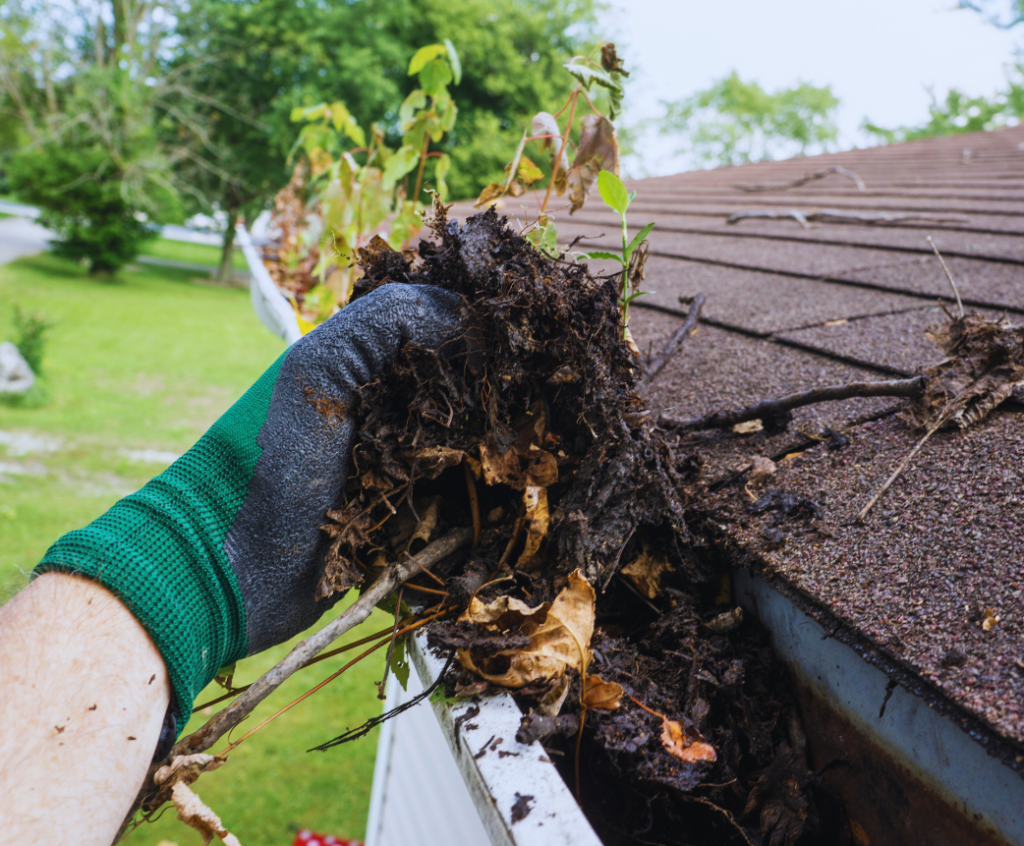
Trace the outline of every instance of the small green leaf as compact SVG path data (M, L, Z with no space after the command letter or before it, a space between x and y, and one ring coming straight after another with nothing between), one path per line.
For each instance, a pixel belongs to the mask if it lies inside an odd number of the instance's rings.
M410 145L404 145L389 158L383 170L383 189L390 191L399 180L416 167L419 161L420 151Z
M617 261L621 264L625 264L622 257L616 253L604 251L594 251L581 255L580 258L588 260L613 260Z
M436 189L440 200L443 202L447 199L448 191L448 187L445 178L450 170L451 160L449 154L442 154L438 159L435 169L435 175Z
M520 180L527 185L531 185L535 182L543 178L544 174L534 162L524 155L520 160L517 173Z
M655 222L651 222L644 227L632 240L627 247L625 251L627 263L635 250L647 237L655 226Z
M407 75L412 76L418 73L431 61L441 56L444 56L446 52L446 45L438 43L420 48L414 55L410 62Z
M300 106L292 109L290 113L290 118L291 122L297 122L304 119L305 113L305 108Z
M350 118L344 125L344 129L345 133L358 147L366 147L366 141L364 132L361 127L357 124L354 118Z
M459 85L462 77L462 71L460 59L456 50L451 40L445 39L444 44L447 50L447 55L453 75L455 85Z
M641 296L646 295L653 292L643 291L638 291L628 296L623 300L619 300L622 302L628 307L632 302L634 300Z
M340 131L345 124L351 117L350 113L343 103L339 102L335 102L330 107L330 118L336 131Z
M447 84L452 81L452 73L447 63L439 59L435 59L427 64L419 73L418 79L424 91L432 97L439 97L445 92Z
M588 91L592 83L607 89L621 98L623 91L621 84L604 71L581 64L571 63L562 66L585 87Z
M407 132L409 128L409 124L414 120L417 110L422 109L426 104L427 99L426 92L421 89L416 89L409 94L400 106L399 115L399 122L400 128L403 133Z
M401 685L404 691L408 691L408 683L410 675L410 666L406 654L406 646L409 635L408 633L396 639L391 660L391 670Z
M629 202L631 203L636 196L637 192L635 191L631 191L633 192L629 192L628 197Z
M621 215L626 213L629 203L629 196L622 181L612 171L602 170L598 175L597 181L600 194L606 204Z

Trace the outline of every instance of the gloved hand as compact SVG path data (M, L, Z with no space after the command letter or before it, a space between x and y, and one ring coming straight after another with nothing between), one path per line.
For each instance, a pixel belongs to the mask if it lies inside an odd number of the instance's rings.
M166 470L87 527L64 535L48 550L35 573L55 570L81 574L100 581L123 601L146 628L165 659L179 715L187 715L197 694L223 666L289 639L317 620L338 598L316 602L315 595L329 539L319 529L326 511L338 504L345 485L354 427L346 412L355 388L373 378L393 359L404 340L433 350L458 333L461 320L461 298L442 289L393 283L381 287L348 306L286 351L189 451Z

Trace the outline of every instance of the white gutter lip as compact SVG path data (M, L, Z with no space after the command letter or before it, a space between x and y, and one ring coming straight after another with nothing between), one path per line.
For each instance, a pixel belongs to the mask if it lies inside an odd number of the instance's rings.
M272 332L282 338L290 345L302 337L294 311L287 300L274 284L253 243L248 232L240 222L236 227L236 239L245 257L251 273L250 291L254 309L262 322Z
M453 703L431 703L456 763L472 796L481 820L493 843L505 846L601 846L601 842L559 773L538 741L526 746L515 738L522 714L511 695L506 693ZM410 645L410 659L425 688L429 687L443 670L445 662L427 650L425 634L419 634ZM518 797L530 796L527 816L512 822L512 808Z

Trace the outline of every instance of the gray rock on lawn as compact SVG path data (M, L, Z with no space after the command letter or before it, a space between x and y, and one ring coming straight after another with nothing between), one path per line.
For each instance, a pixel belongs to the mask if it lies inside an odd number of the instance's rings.
M35 377L30 367L14 344L10 342L2 342L0 346L0 394L18 394L27 392L34 385Z

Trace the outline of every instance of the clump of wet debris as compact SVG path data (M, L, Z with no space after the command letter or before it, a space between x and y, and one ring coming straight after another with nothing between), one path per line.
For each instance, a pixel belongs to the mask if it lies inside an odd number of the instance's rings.
M644 407L641 363L623 340L618 277L591 277L585 265L541 254L489 210L461 224L436 205L430 222L434 240L421 242L415 263L377 238L360 255L363 272L355 297L394 281L434 285L458 292L465 302L465 332L436 351L405 347L389 370L360 390L351 412L359 433L347 495L323 527L332 540L319 590L324 599L371 580L378 569L415 552L456 527L472 527L475 541L403 587L403 596L428 607L431 645L458 660L446 683L448 695L473 696L500 689L512 691L525 712L519 738L543 742L606 842L797 844L845 842L847 825L807 764L806 743L784 669L773 659L765 633L730 605L727 568L699 527L704 519L695 496L699 459L674 450Z

